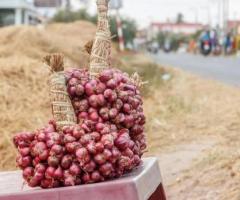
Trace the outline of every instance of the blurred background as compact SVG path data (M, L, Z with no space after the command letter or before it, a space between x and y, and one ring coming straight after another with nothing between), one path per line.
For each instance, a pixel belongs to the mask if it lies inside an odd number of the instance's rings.
M116 40L120 40L120 50L126 48L132 50L148 50L149 52L156 53L160 50L167 52L175 51L182 52L198 53L205 55L227 55L238 54L240 46L240 16L239 11L240 3L236 0L193 0L195 1L185 0L178 1L172 0L166 2L162 0L139 1L135 0L130 1L118 0L111 0L111 26L113 34L120 35ZM94 0L1 0L0 5L1 12L0 15L0 26L17 25L23 24L32 25L44 24L50 22L70 22L80 20L88 20L96 24L96 15L94 7Z
M239 149L240 113L240 0L110 0L110 20L113 44L112 55L112 65L131 74L137 71L145 83L141 93L144 97L144 107L147 118L146 132L148 140L148 149L146 156L158 156L167 196L171 200L240 200L240 153ZM48 79L49 71L42 63L42 57L49 53L60 52L65 55L66 68L73 67L88 67L89 55L84 49L84 45L94 38L97 20L95 0L0 0L0 171L16 170L15 161L16 154L11 139L15 133L27 130L32 131L43 126L52 116L49 96Z

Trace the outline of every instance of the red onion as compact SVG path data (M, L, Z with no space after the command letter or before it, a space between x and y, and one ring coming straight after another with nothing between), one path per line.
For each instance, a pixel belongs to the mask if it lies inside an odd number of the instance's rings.
M134 154L130 148L126 148L122 153L123 156L127 156L127 157L131 158L135 155Z
M118 98L123 102L127 102L128 100L128 93L125 91L118 91Z
M115 103L114 102L113 107L117 109L119 112L120 110L123 106L123 104L122 100L118 99L117 99Z
M99 84L98 82L96 89L95 90L97 94L103 94L104 90L105 92L106 86L105 84L100 82Z
M32 151L33 155L40 155L43 151L47 149L47 147L45 143L43 142L39 142L33 147Z
M88 145L87 143L87 147L86 147L89 153L94 154L98 153L97 152L96 146L94 142L90 142Z
M116 80L112 79L111 79L106 83L108 84L106 84L108 88L113 89L115 89L117 87L117 83Z
M110 160L112 156L113 156L111 151L108 149L104 149L103 153L106 159L109 160Z
M79 121L85 119L89 118L88 117L88 113L86 112L80 112L78 115L78 117Z
M98 154L94 156L94 159L97 164L101 165L105 163L106 162L106 158L104 154Z
M61 167L58 167L54 172L53 176L54 176L55 179L61 180L63 177L63 171Z
M114 139L112 135L110 134L105 134L107 135L103 135L101 139L102 144L103 142L104 147L109 148L107 149L111 149L113 147L114 143Z
M75 176L80 175L81 171L80 167L78 167L80 166L74 163L70 166L69 171L73 176Z
M23 168L27 167L31 165L32 160L30 156L27 156L23 157L19 156L17 159L17 163L19 167Z
M84 130L79 127L81 126L78 126L74 127L72 134L75 139L77 140L81 138L81 135L82 137L85 133Z
M108 120L109 118L109 109L106 107L102 108L101 108L99 112L100 116L105 120Z
M39 183L40 182L36 179L38 178L33 177L28 181L28 185L31 187L37 187Z
M64 143L66 144L67 143L71 143L76 141L76 138L72 136L69 134L70 135L66 134L68 135L64 135Z
M88 100L90 106L94 107L92 108L97 108L98 104L98 96L96 95L91 95Z
M46 141L46 137L44 133L42 132L40 132L37 136L37 140L40 142L45 142Z
M44 164L40 163L35 166L35 171L40 173L44 173L46 170L46 166Z
M128 138L124 136L119 136L114 142L116 146L117 147L122 150L123 150L129 147L129 142L130 142L129 138Z
M44 188L53 188L54 183L53 179L45 179L41 181L41 187Z
M111 70L103 70L105 71L101 72L99 77L100 81L105 82L106 82L112 78L113 76L113 74Z
M50 156L49 158L48 156L48 165L53 167L57 167L58 166L60 161L59 160L58 158L54 156Z
M39 157L35 157L32 162L32 163L34 167L40 163L41 161Z
M112 164L107 162L107 163L104 164L100 166L99 170L102 175L105 176L109 176L113 170L113 168Z
M97 132L92 132L90 135L92 139L96 142L97 142L101 139L101 135Z
M99 172L98 171L94 171L93 173L92 171L91 178L94 182L97 182L101 180L101 176Z
M118 114L118 110L115 108L111 108L113 109L110 109L109 113L109 117L112 119L114 119Z
M21 155L22 156L28 156L30 152L30 148L26 147L22 148L19 148L19 152Z
M74 86L78 84L78 79L74 78L71 78L68 83L70 86Z
M36 172L33 177L34 178L38 181L41 181L44 177L44 173L42 173Z
M103 130L105 126L105 124L101 123L97 123L95 127L96 127L96 131L99 132Z
M69 169L70 165L71 167L72 161L72 157L70 155L66 155L62 158L61 165L63 168L64 169Z
M131 162L130 158L129 158L125 156L121 156L119 160L118 159L118 163L119 167L123 169L129 167L129 166L131 163Z
M103 135L109 134L111 130L110 129L108 126L105 126L105 127L100 133Z
M75 151L79 148L83 146L78 142L71 142L73 143L68 143L65 145L66 149L69 153L75 153Z
M56 144L52 146L50 153L50 155L58 155L63 153L63 149L62 146Z
M86 148L79 148L76 152L76 156L79 162L84 163L82 164L86 163L90 161L90 157Z
M79 140L82 145L85 145L91 142L92 140L92 138L90 134L86 134L84 135L79 139L81 140Z
M93 121L98 122L99 117L97 112L93 112L89 115L89 119Z
M98 142L98 144L97 142L95 146L97 151L99 153L103 152L104 148L104 145L102 143Z
M81 112L86 112L88 110L89 106L88 101L85 99L84 99L80 101L79 109L77 109Z
M85 184L90 183L91 183L91 178L89 174L87 173L83 175L82 178L82 179Z
M83 170L86 172L93 172L95 170L96 166L95 162L94 161L90 161L90 162L83 166Z
M126 128L132 128L130 127L134 126L135 121L134 120L133 116L131 115L126 115L125 118L124 123Z
M44 150L39 156L39 159L43 161L46 160L47 160L47 159L49 155L49 151L48 150Z
M112 156L117 159L121 156L121 152L115 147L112 149Z
M74 86L72 86L68 88L68 91L71 96L75 96L76 92L76 87Z
M45 177L48 179L52 179L54 176L55 168L50 166L50 167L47 168L45 173Z
M95 87L93 87L95 86L90 83L87 83L85 86L85 91L88 96L90 96L94 94Z
M103 106L107 103L106 102L105 98L103 94L99 94L98 96L97 94L97 104L102 107Z
M115 119L114 120L115 123L118 124L123 123L125 120L125 115L123 113L119 113Z
M23 171L23 178L27 181L33 176L34 172L34 168L32 167L26 167Z
M84 93L84 87L82 85L78 84L76 87L75 92L77 96L82 96Z
M84 131L88 133L92 131L91 130L84 122L81 126L81 127Z
M74 177L71 176L64 179L64 186L74 186L75 185L75 181Z

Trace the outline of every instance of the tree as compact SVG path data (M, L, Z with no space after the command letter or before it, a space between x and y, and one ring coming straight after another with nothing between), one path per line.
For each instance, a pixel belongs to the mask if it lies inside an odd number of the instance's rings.
M178 13L177 15L176 22L178 24L185 22L184 21L184 15L182 13Z
M134 39L136 35L137 30L137 26L135 21L131 19L127 18L123 19L122 18L122 23L123 33L124 39L126 44L130 43L132 44ZM115 17L110 17L110 27L112 35L118 35L116 19ZM113 39L117 41L118 39L118 37L117 37Z
M94 23L96 23L97 19L96 16L93 16L89 15L85 9L81 9L77 11L73 11L66 9L65 10L61 10L56 13L52 20L52 21L57 22L71 22L79 20L83 20L90 21Z
M55 15L52 20L52 21L57 22L71 22L79 20L84 20L89 21L95 24L97 23L97 15L92 16L85 10L87 9L81 9L77 11L73 11L66 9L65 10L61 10L57 13ZM132 44L135 37L137 31L137 27L136 23L133 19L125 18L123 19L122 20L123 34L125 41L126 44L130 43ZM115 17L110 17L110 27L112 35L118 35L116 19ZM113 39L116 41L119 39L116 37Z

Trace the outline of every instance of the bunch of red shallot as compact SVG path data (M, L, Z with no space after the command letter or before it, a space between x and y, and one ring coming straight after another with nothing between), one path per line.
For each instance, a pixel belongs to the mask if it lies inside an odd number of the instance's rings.
M145 117L143 111L143 103L139 88L139 83L133 78L117 69L109 68L110 34L107 17L107 6L108 0L97 0L99 15L98 31L92 49L90 59L90 69L73 69L64 72L64 67L63 56L60 54L47 55L44 60L46 64L50 66L52 74L50 78L50 90L54 120L51 120L47 126L34 132L23 132L18 134L14 137L13 141L19 153L17 160L17 164L23 171L23 177L30 187L35 187L50 188L76 185L100 182L119 177L140 165L142 156L146 147L146 142L144 131Z

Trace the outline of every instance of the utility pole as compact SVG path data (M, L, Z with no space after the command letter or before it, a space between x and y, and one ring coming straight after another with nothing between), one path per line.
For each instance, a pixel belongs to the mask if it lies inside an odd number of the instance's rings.
M224 26L223 26L225 31L227 31L228 22L229 16L229 0L222 0L223 2L223 22Z
M119 44L120 51L124 51L125 49L124 38L123 34L122 21L120 16L119 9L117 9L116 12L116 19L118 32Z
M83 5L84 9L88 10L90 1L88 0L79 0L79 2Z
M221 27L221 21L222 23L221 16L221 2L222 1L218 0L218 26Z
M192 7L189 9L193 12L195 19L195 23L198 23L198 14L199 16L198 8L196 7Z
M116 11L116 18L117 28L119 43L119 47L120 51L124 51L125 49L124 39L123 32L122 21L120 15L120 9L122 6L122 0L110 0L110 8Z

